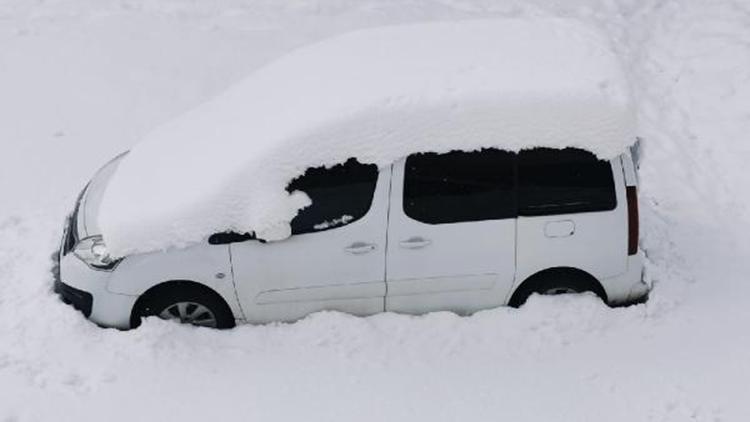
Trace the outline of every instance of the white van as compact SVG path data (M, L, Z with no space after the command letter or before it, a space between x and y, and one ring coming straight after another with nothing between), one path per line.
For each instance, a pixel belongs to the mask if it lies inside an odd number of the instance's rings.
M114 261L107 255L96 220L103 193L122 156L106 165L82 192L67 223L55 270L55 291L94 322L105 327L129 328L137 326L143 316L153 315L201 326L225 328L244 322L294 321L319 310L336 310L357 315L369 315L384 311L415 314L444 310L464 314L503 305L521 306L532 293L549 294L592 292L608 304L617 305L644 301L649 289L642 279L642 257L638 247L637 174L631 153L604 162L584 150L536 148L515 153L496 149L414 154L381 169L352 159L329 168L311 168L289 183L288 191L305 191L313 205L301 210L292 223L292 237L277 242L257 238L253 234L218 233L188 248L131 255Z

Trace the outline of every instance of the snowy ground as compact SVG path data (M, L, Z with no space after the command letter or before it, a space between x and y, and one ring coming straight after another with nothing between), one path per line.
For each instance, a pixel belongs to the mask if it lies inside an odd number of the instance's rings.
M750 421L750 307L746 306L750 293L750 173L746 168L750 147L750 1L522 0L361 0L229 0L222 2L194 2L186 0L73 0L47 1L1 0L0 5L0 373L0 421L67 420L191 420L241 417L246 420L380 421L461 420L484 421ZM153 321L132 332L98 329L50 293L49 253L57 246L62 220L78 190L106 159L127 148L152 127L215 95L253 69L292 48L347 29L397 22L494 16L535 16L552 14L576 17L599 25L611 35L631 75L640 110L639 133L646 141L642 171L644 239L656 288L648 305L610 310L591 298L536 299L521 310L497 309L466 318L443 313L418 318L387 314L362 319L334 313L317 314L294 325L246 326L224 333Z

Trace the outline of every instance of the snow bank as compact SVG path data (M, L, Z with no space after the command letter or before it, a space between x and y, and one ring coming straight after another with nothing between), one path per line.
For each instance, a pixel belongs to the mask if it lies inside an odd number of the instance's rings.
M284 190L289 181L311 166L331 165L353 157L382 166L416 151L468 150L492 146L513 150L534 146L585 148L605 158L620 154L634 139L632 110L626 82L617 60L604 37L582 23L556 19L525 20L507 19L405 25L358 31L333 38L296 51L263 68L220 97L155 130L136 146L122 163L106 191L100 212L100 222L105 239L115 256L185 245L222 230L261 231L283 228L309 201L305 195L290 195Z

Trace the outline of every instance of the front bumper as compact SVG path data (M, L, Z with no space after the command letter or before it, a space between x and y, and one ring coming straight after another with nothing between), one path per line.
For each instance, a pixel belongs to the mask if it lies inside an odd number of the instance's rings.
M54 272L55 279L54 282L54 292L60 295L63 302L72 306L77 310L83 313L86 318L90 317L92 311L93 297L90 293L74 288L62 282L60 278L59 269L59 265L57 265Z
M55 263L53 268L54 282L54 291L59 294L62 300L80 311L93 322L103 327L109 327L129 330L131 313L138 296L120 294L109 292L106 288L110 272L93 270L72 254L63 255L55 252L53 259Z

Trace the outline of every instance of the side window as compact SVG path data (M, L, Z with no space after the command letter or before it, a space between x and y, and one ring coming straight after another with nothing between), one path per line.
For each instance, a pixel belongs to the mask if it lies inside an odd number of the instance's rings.
M519 215L530 216L588 212L612 210L616 207L616 200L612 168L609 162L600 160L590 152L571 148L560 150L543 148L520 151L518 158Z
M288 192L301 191L307 194L312 201L311 205L299 211L298 215L291 221L292 235L322 231L340 227L360 219L367 213L371 205L378 176L378 166L361 164L353 158L346 162L329 168L322 167L310 168L302 175L291 181L287 188Z
M514 184L514 153L493 149L484 149L480 151L468 152L454 151L446 154L424 153L411 155L407 159L405 165L403 208L406 215L415 220L430 224L440 224L510 218L515 217L516 211Z

